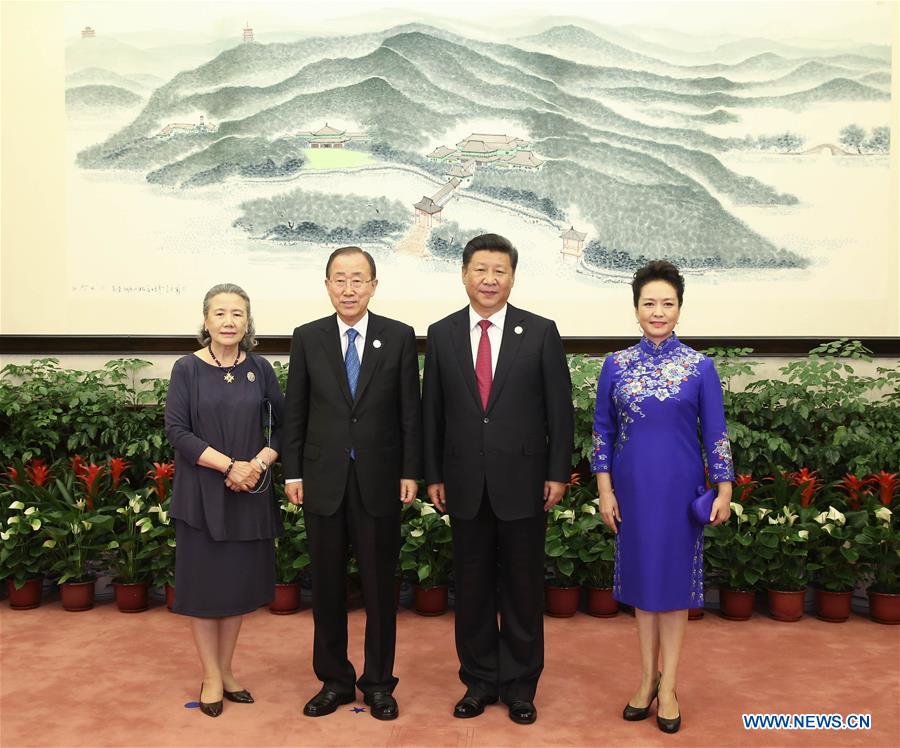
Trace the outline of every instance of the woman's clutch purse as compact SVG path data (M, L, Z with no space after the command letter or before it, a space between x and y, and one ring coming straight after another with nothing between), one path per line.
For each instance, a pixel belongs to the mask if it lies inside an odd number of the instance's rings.
M701 525L705 525L709 523L712 506L716 497L716 491L714 487L707 490L702 487L697 487L698 497L691 502L690 509L691 515L695 522Z

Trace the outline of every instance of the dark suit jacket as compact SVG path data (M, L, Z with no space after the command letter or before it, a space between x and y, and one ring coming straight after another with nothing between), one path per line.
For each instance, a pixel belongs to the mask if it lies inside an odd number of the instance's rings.
M335 314L294 329L283 421L282 458L285 479L302 478L304 482L304 509L322 515L332 515L343 499L352 448L355 453L355 465L363 503L372 516L387 516L399 508L400 479L421 477L421 408L418 367L414 331L409 325L370 313L355 401L351 399Z
M546 480L567 482L571 472L574 421L569 370L560 337L554 322L508 304L500 350L487 409L483 409L477 387L471 349L468 307L433 324L428 331L423 396L425 439L425 479L428 484L444 482L448 509L452 516L471 520L478 511L485 484L494 513L503 521L535 516L543 512L543 485Z

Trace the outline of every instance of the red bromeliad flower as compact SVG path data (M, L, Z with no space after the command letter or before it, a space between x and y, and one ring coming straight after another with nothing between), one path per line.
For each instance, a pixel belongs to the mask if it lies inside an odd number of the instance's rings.
M581 484L581 475L577 472L573 472L570 476L567 486L571 487L572 486L576 486Z
M862 501L863 497L872 494L866 487L870 483L870 479L861 479L850 473L846 473L842 479L837 483L837 487L843 490L848 496L848 504L854 509L858 509Z
M883 470L878 473L868 477L867 482L878 487L880 503L885 506L889 506L900 489L900 473L891 473Z
M46 465L43 459L39 458L35 458L28 463L25 467L25 471L31 483L37 487L43 487L49 478L52 477L49 466Z
M94 510L94 500L96 496L98 488L98 480L107 472L105 467L91 463L83 466L80 473L77 477L79 481L83 484L86 495L87 506L90 510Z
M806 468L801 468L799 471L791 472L786 475L791 484L798 487L802 487L801 494L801 506L807 507L812 504L816 494L822 489L823 485L819 479L815 470L811 471Z
M111 478L111 485L112 489L117 489L121 483L123 472L131 465L124 458L118 457L114 457L109 459L108 465Z
M80 455L76 454L71 457L69 461L72 472L74 473L76 477L80 476L85 469L86 463Z
M19 472L17 468L13 466L7 466L3 474L5 476L13 483L20 484Z
M164 503L167 493L167 484L173 478L175 468L174 463L153 463L153 469L147 472L148 477L153 479L155 483L155 488L159 502Z
M753 480L752 474L736 474L734 484L742 488L737 498L739 502L742 502L749 498L755 486L759 485L759 481Z

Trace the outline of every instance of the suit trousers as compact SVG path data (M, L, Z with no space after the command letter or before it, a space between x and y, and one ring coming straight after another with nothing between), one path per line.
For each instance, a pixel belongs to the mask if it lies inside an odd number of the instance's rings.
M348 540L358 561L366 612L364 672L356 684L364 694L379 691L392 692L399 680L393 676L396 638L395 580L400 543L400 504L398 496L396 513L383 517L374 517L368 513L362 503L354 464L351 460L344 497L337 510L329 516L306 512L305 519L309 546L314 628L313 666L316 675L327 688L342 694L355 694L356 673L347 655L347 584Z
M512 521L501 520L493 513L486 487L478 514L471 520L452 519L454 554L456 647L461 666L459 674L469 693L486 698L498 698L507 705L520 700L533 701L544 660L543 620L544 598L544 543L546 524L546 514Z

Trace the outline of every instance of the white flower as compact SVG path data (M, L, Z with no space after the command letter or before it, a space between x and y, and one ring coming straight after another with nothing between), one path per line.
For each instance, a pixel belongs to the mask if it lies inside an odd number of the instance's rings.
M568 509L558 513L558 518L568 520L574 520L575 515L574 510Z
M9 517L7 521L9 525L15 524L19 522L20 517L18 515L14 515L10 517Z
M758 514L760 519L767 517L765 516L772 512L771 511L770 509L762 507L758 508Z
M46 540L42 545L42 547L53 549L56 545L56 541L51 539L50 540Z
M892 514L891 510L887 506L882 506L877 509L874 514L878 519L886 523L890 523Z
M834 525L831 523L826 523L822 528L825 532L831 535L834 528Z
M164 510L160 509L159 514L159 519L162 524L169 524L168 513ZM298 507L291 504L297 511Z
M0 538L4 541L8 540L11 536L10 532L4 531L0 533Z
M84 528L84 529L88 530L92 527L92 523L90 521L86 520L82 520L81 524Z
M822 524L826 521L828 517L827 515L828 513L824 511L814 517L814 519L817 523Z
M792 526L798 517L798 515L790 511L789 507L785 506L782 510L782 512L787 521L788 525Z
M23 502L17 500L17 501L12 502L9 506L9 510L10 509L18 510L26 508Z
M80 510L84 510L86 506L86 502L84 499L80 499L75 502L75 507Z
M832 506L829 506L829 510L826 517L830 520L834 520L836 525L841 526L845 524L846 520L845 516L841 512L837 510Z
M591 503L586 503L581 506L582 512L588 514L595 515L597 510Z
M447 525L449 526L451 521L450 519L450 515L449 514L445 514L441 516L441 520Z
M24 512L24 516L29 516L37 511L37 508L33 506L27 508Z
M420 537L424 534L424 530L420 529L414 529L410 531L410 536L416 538Z
M420 508L420 516L424 516L437 513L433 506L429 503L423 502Z
M803 540L807 540L809 536L809 534L808 530L799 530L798 533L798 537Z
M34 519L31 521L31 525L32 529L36 531L40 529L42 524L40 519Z
M739 519L743 517L744 513L744 509L742 505L735 502L731 502L730 505L731 510Z
M785 523L785 518L783 515L779 515L776 517L768 517L768 523L772 525L783 524Z
M842 547L846 549L851 547L851 544L849 540L848 540L843 543Z

